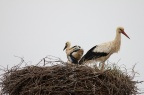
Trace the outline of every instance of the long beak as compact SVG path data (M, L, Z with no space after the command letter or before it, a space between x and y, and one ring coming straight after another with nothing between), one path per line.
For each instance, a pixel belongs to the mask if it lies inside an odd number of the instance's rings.
M64 51L67 47L66 45L63 50Z
M122 34L124 34L127 38L131 39L130 38L123 30Z

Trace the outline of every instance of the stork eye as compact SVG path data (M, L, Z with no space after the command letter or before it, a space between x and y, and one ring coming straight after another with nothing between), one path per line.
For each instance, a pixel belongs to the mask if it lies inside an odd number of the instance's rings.
M120 29L120 31L124 31L124 29Z

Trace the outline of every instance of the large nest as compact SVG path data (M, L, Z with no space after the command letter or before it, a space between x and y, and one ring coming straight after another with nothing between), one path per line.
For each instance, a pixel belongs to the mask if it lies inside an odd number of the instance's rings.
M85 65L81 66L74 65L70 64L68 64L60 60L56 61L48 61L48 63L45 59L47 58L44 58L43 63L44 61L44 66L42 66L38 64L34 66L30 66L20 67L20 65L18 65L6 70L1 79L2 95L132 95L138 93L137 90L136 83L139 83L137 82L132 80L132 76L128 75L127 72L122 71L116 66L106 68L104 72L101 73L99 69L95 67L95 68L90 67ZM53 62L57 64L49 65L49 64L53 63ZM46 66L46 64L48 65L50 66ZM56 63L59 62L59 64Z

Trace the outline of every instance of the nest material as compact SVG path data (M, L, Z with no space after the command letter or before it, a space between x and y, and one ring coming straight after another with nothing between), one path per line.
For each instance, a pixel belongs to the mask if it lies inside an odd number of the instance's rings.
M137 93L136 81L133 81L129 75L125 72L122 72L122 71L118 69L110 68L101 73L100 72L98 68L93 68L83 65L85 66L79 66L68 64L64 64L62 63L58 65L48 66L26 66L23 68L19 68L15 67L15 69L8 70L3 74L3 78L1 79L2 95L132 95Z

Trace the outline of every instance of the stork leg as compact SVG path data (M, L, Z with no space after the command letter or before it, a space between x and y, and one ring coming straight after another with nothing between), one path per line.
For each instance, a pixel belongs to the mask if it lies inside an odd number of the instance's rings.
M80 64L76 64L78 68L79 65Z
M102 62L101 72L105 71L104 70L104 68L105 62Z

